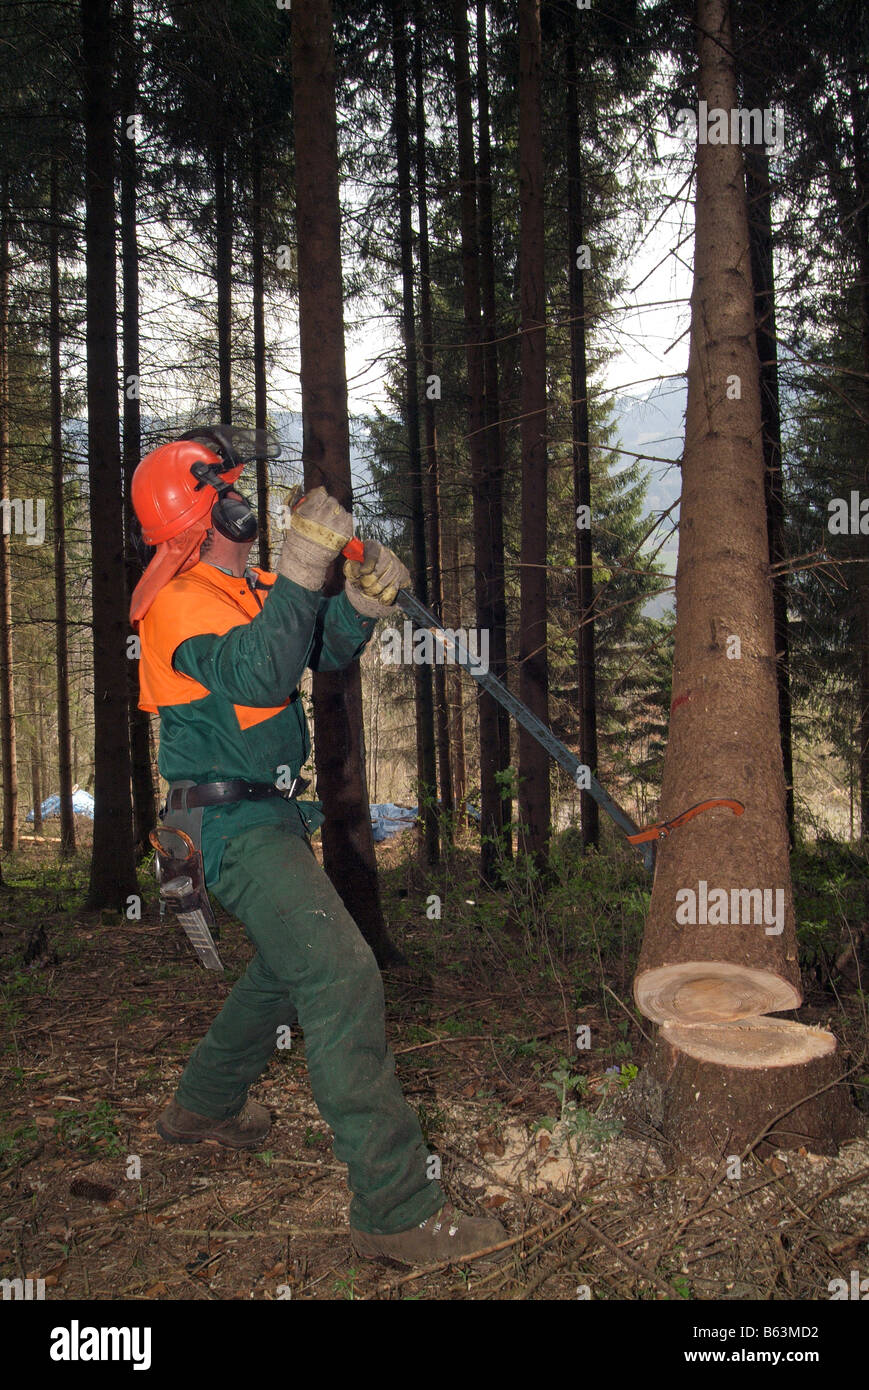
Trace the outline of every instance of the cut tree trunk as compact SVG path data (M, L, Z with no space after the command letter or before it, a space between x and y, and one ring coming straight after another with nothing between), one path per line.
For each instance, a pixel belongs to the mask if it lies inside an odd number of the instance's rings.
M630 1089L625 1117L636 1115L653 1127L666 1158L672 1155L723 1160L752 1148L762 1158L775 1149L805 1148L817 1153L836 1153L839 1143L861 1133L861 1120L841 1081L835 1038L829 1032L781 1019L756 1018L735 1023L692 1027L673 1025L662 1027L647 1064Z
M838 1076L832 1035L818 1043L815 1030L760 1016L801 1003L780 736L772 594L767 537L760 387L741 147L698 143L695 260L676 596L677 612L670 732L665 758L660 815L666 821L706 798L732 798L745 805L740 817L722 806L699 814L660 842L649 915L633 991L640 1012L664 1025L640 1097L661 1087L661 1127L682 1157L720 1156L720 1144L748 1144L779 1109ZM728 0L698 0L699 97L711 109L734 110L736 93ZM818 1146L817 1124L801 1112L791 1123ZM844 1136L849 1120L841 1117L825 1144ZM848 1108L844 1091L825 1105Z
M352 507L344 338L337 133L331 5L328 0L309 0L293 12L292 47L298 243L299 305L304 475L306 490L322 484L347 510ZM368 802L359 662L342 671L313 673L313 692L317 791L323 802L325 821L322 830L325 870L383 966L404 960L388 938L382 911ZM327 589L337 593L341 586L342 563L333 565Z
M852 72L849 83L849 102L852 127L856 209L853 221L855 232L861 341L864 375L858 383L858 397L862 410L862 426L860 433L862 448L862 476L865 481L869 469L869 460L866 456L867 422L869 418L869 130L867 126L865 83L861 85L856 72ZM860 784L861 838L869 842L869 542L861 535L857 539L857 593L860 640L859 772Z
M786 557L781 431L772 218L772 199L768 150L763 143L746 145L744 152L752 276L755 294L756 341L759 359L769 557L773 570L773 603L780 732L786 791L786 813L790 842L794 844L794 805L790 665L790 639L787 606L787 575L782 567ZM755 75L754 64L747 62L744 82L745 108L767 109L767 92Z

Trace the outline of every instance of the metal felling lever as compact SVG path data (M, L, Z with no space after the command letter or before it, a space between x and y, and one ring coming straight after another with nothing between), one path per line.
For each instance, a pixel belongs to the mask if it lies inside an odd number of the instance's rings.
M566 770L579 789L587 791L619 827L630 843L637 843L634 837L639 835L645 840L640 849L646 869L650 872L654 870L657 836L645 837L631 818L600 785L587 766L582 763L525 704L512 694L506 686L468 651L464 643L453 633L449 635L435 615L422 604L406 589L399 589L395 602L418 626L426 628L452 655L453 660L460 665L540 743L554 760ZM364 560L364 542L354 536L341 552L351 561Z
M731 799L709 799L696 804L671 820L658 822L634 834L627 836L628 841L635 845L650 841L666 839L673 830L684 824L703 811L716 807L726 807L733 811L734 815L741 816L745 811L744 803Z

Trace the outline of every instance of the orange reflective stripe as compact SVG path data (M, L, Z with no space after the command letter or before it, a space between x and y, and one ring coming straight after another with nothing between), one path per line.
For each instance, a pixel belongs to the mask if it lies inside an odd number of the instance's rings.
M172 657L180 645L191 637L206 634L220 636L256 616L261 610L260 604L244 578L226 575L214 567L200 561L192 569L169 582L157 595L140 625L140 708L156 713L160 706L187 704L205 698L210 692L202 684L172 668ZM234 706L241 729L246 729L279 713L289 701L272 708ZM258 578L270 587L276 576L272 573L253 569Z

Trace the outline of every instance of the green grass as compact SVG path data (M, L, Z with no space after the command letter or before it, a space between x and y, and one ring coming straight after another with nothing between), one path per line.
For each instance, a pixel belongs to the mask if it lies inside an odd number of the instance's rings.
M125 1154L125 1146L122 1141L119 1129L119 1118L108 1101L100 1101L91 1110L56 1111L55 1138L64 1147L90 1156L101 1155L116 1157Z

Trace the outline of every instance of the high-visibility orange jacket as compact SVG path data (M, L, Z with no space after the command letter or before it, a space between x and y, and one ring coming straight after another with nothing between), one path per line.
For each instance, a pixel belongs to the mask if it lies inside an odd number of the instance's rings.
M251 568L245 577L236 577L203 561L166 584L140 623L140 708L160 714L159 769L167 781L190 780L202 782L235 778L288 785L310 755L310 737L298 687L305 668L322 671L341 669L360 655L375 628L375 621L358 614L344 593L331 597L305 589L280 575ZM206 808L203 819L203 853L206 881L216 879L226 841L251 826L283 818L303 835L323 822L319 802L273 799Z

